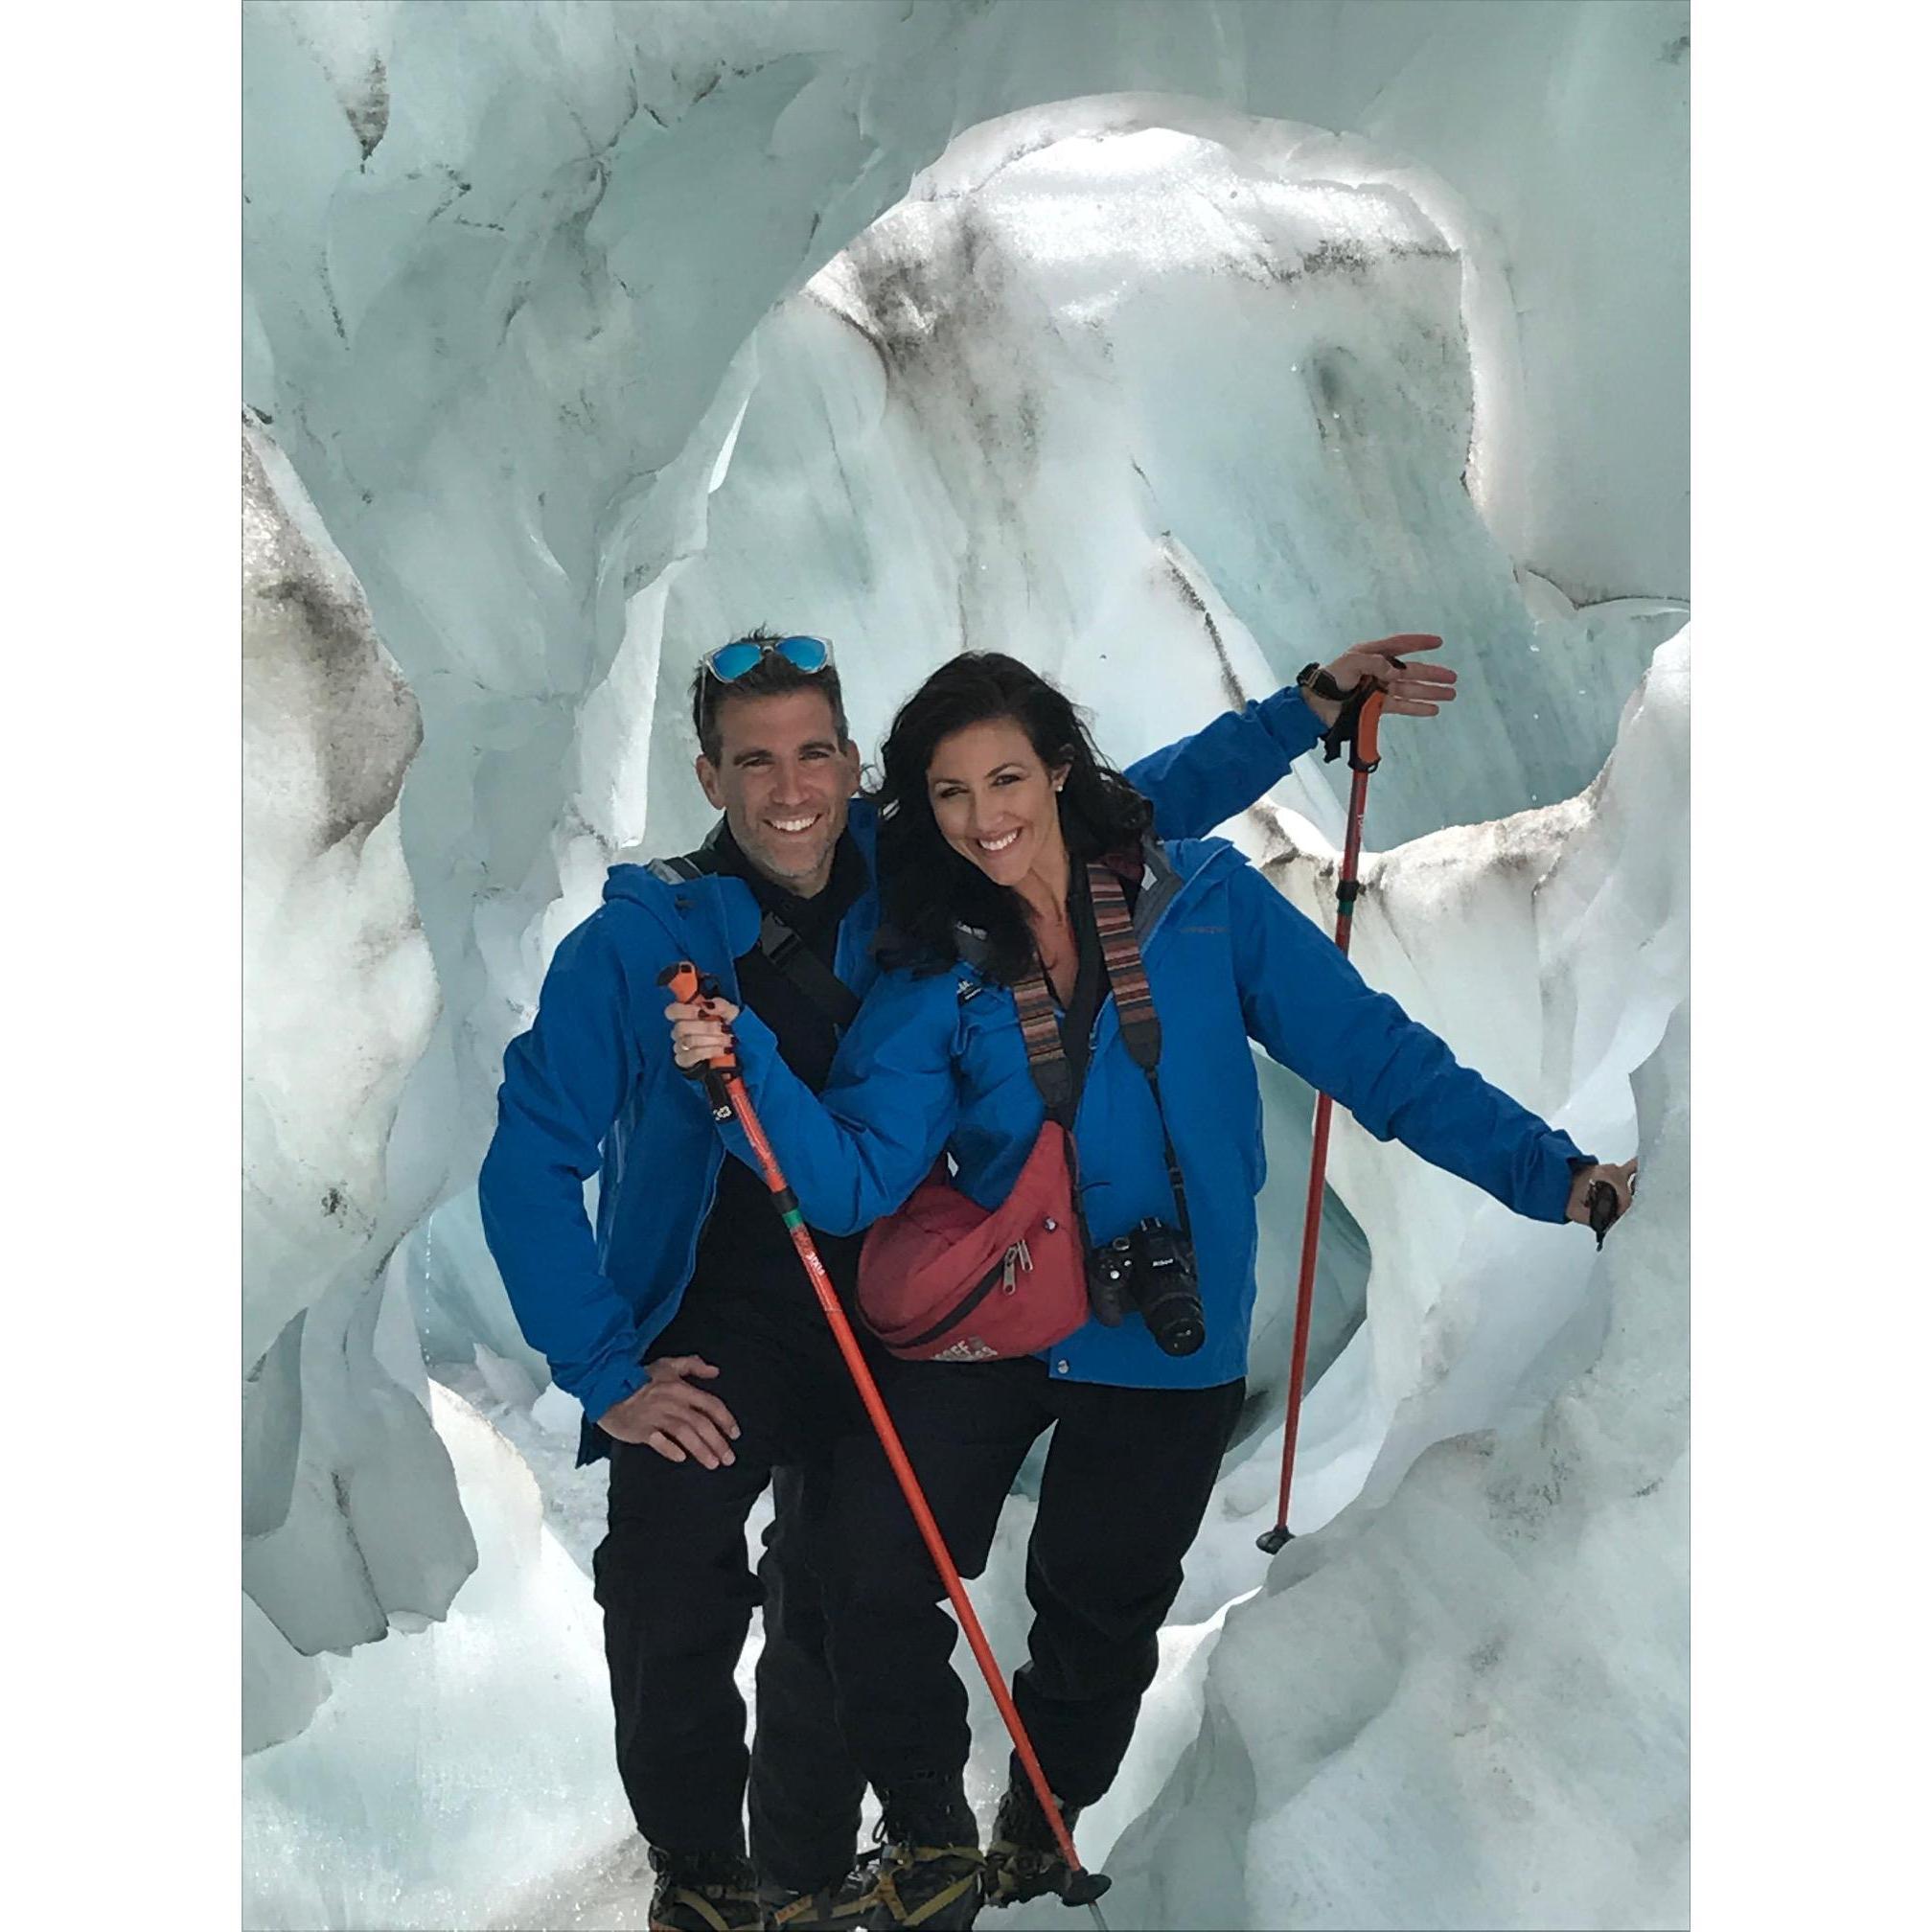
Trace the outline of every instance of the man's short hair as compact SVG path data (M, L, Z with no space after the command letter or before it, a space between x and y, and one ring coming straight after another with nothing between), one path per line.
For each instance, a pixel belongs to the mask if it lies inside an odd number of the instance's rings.
M739 698L757 698L802 690L816 691L825 699L833 714L839 742L843 746L850 738L837 666L830 661L818 672L804 672L778 652L767 650L752 668L735 680L721 681L701 659L691 685L692 719L701 748L714 767L722 762L722 731L718 718L724 703ZM775 645L782 634L760 629L742 633L735 640Z

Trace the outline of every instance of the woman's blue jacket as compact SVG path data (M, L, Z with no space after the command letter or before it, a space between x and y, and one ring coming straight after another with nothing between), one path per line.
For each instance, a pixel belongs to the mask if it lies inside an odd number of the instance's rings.
M1530 1218L1563 1222L1578 1146L1455 1059L1443 1042L1366 983L1330 937L1288 903L1225 840L1203 838L1162 846L1149 839L1135 925L1162 1024L1160 1092L1187 1198L1208 1335L1199 1352L1179 1358L1162 1353L1137 1313L1114 1329L1091 1320L1046 1354L1056 1377L1135 1387L1204 1388L1244 1375L1255 1288L1256 1196L1265 1176L1260 1099L1249 1040L1346 1107L1378 1139L1393 1138ZM844 1041L823 1094L814 1096L778 1059L770 1031L748 1011L734 1024L752 1100L808 1223L833 1232L856 1231L901 1206L946 1148L957 1162L956 1184L986 1208L1008 1193L1046 1116L1024 1055L1013 996L964 962L939 974L885 973L875 982ZM1083 1204L1091 1236L1103 1243L1148 1216L1176 1221L1159 1121L1147 1079L1129 1054L1110 995L1099 1010L1074 1130ZM741 1159L751 1157L736 1121L721 1130Z

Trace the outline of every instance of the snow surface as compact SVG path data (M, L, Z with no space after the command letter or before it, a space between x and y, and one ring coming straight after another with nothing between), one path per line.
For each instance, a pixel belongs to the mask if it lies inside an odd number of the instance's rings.
M1463 693L1444 721L1389 729L1355 956L1472 1062L1611 1159L1643 1147L1643 1210L1598 1259L1577 1231L1534 1228L1338 1119L1315 1346L1291 1549L1269 1567L1252 1545L1271 1516L1310 1096L1267 1068L1269 1157L1252 1398L1122 1780L1081 1834L1119 1874L1114 1923L1410 1924L1675 1924L1683 1909L1682 1104L1687 952L1686 6L1284 4L418 6L254 0L244 8L245 714L244 1744L250 1925L642 1923L642 1895L612 1766L588 1565L604 1479L570 1467L576 1412L517 1333L479 1236L472 1186L504 1044L527 1023L544 964L617 857L681 848L702 829L680 693L701 650L755 620L833 636L864 745L924 671L963 645L1001 645L1064 677L1123 761L1356 638L1414 627L1448 632ZM1342 815L1334 772L1307 763L1234 830L1285 893L1327 919ZM1024 1474L978 1600L1009 1665L1024 1644ZM1004 1757L982 1697L973 1789L989 1811Z

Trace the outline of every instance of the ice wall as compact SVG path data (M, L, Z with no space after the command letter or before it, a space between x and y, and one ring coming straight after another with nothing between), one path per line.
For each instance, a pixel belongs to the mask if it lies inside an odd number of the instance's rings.
M1601 769L1622 702L1682 606L1624 599L1580 621L1541 585L1533 606L1470 491L1471 451L1493 443L1518 394L1505 333L1469 309L1469 288L1500 275L1472 212L1426 171L1380 162L1368 143L1162 98L1076 102L978 129L758 330L756 380L709 505L705 543L632 625L618 663L656 655L657 743L680 743L679 712L701 641L785 612L808 585L820 630L886 673L856 691L856 727L871 743L910 682L958 649L1006 648L1062 678L1095 709L1105 744L1125 761L1166 742L1183 722L1285 683L1308 658L1395 630L1433 629L1451 638L1463 686L1453 737L1392 759L1376 791L1376 841L1384 844L1571 795ZM611 776L584 802L590 824L614 844L704 822L683 761L660 756L643 786ZM1299 773L1283 795L1338 832L1342 799L1318 764Z
M427 1201L392 1191L384 1157L404 1078L427 1041L437 1009L435 979L401 848L395 802L421 732L414 700L373 631L359 589L279 451L249 424L243 429L243 1315L242 1323L244 1744L256 1747L298 1732L328 1689L317 1657L442 1615L475 1559L471 1534L423 1404L423 1366L402 1295L385 1293L385 1263Z
M1327 1928L1680 1926L1688 1922L1688 1350L1689 1017L1681 1006L1635 1080L1644 1168L1644 1206L1593 1268L1577 1346L1596 1359L1577 1380L1505 1423L1436 1442L1381 1507L1363 1500L1313 1539L1290 1544L1254 1599L1235 1604L1193 1666L1201 1724L1162 1791L1111 1854L1119 1917L1134 1924Z
M770 308L828 264L969 129L956 167L980 173L1036 134L1000 118L1038 104L1156 89L1168 103L1128 111L1150 128L1215 111L1347 132L1337 180L1390 174L1467 262L1462 310L1485 351L1467 378L1489 390L1471 472L1500 558L1574 599L1681 597L1685 571L1683 172L1689 9L1676 5L1164 5L479 7L256 3L244 9L245 384L353 564L425 710L426 741L404 806L404 840L447 1008L414 1080L416 1108L437 1130L413 1141L433 1181L474 1168L502 1046L526 1021L529 979L612 849L641 833L662 610L684 561L705 552L705 495L758 366L748 339ZM825 548L809 570L774 587L782 621L831 627L854 592ZM883 669L932 646L892 631L863 639ZM1538 744L1563 721L1532 715L1513 742Z
M1068 675L1122 758L1352 636L1411 625L1452 632L1465 699L1378 778L1371 844L1417 838L1381 885L1414 915L1363 960L1526 1097L1623 1121L1642 1040L1604 1041L1616 983L1587 969L1607 932L1579 913L1568 967L1520 900L1582 806L1472 857L1420 835L1552 803L1590 783L1644 660L1681 617L1686 573L1685 282L1688 7L1675 4L1274 4L430 6L255 3L244 7L244 355L246 398L311 500L422 709L424 744L391 810L406 748L382 702L304 690L264 772L306 770L365 746L380 806L319 862L356 875L251 947L249 1049L296 1124L251 1113L247 1503L253 1737L288 1736L322 1689L298 1644L337 1648L443 1611L470 1561L448 1463L427 1428L402 1290L452 1339L517 1359L467 1201L504 1042L526 1023L541 967L619 851L678 847L698 829L676 696L701 645L755 617L834 633L868 743L898 694L960 641L1009 643ZM1511 1278L1467 1215L1359 1147L1337 1185L1377 1227L1368 1315L1311 1409L1309 1508L1385 1504L1403 1469L1518 1389L1534 1322L1476 1320ZM1338 814L1323 776L1288 786L1247 835L1311 907ZM250 793L247 831L294 878L328 814L278 775ZM1268 1240L1288 1254L1303 1093L1276 1083ZM1470 1004L1500 961L1536 1051ZM1185 1615L1200 1631L1233 1593L1213 1545ZM1256 1349L1264 1395L1286 1341L1276 1310ZM437 1019L422 948L402 907L412 889L443 998ZM1447 1260L1411 1228L1469 1245Z
M244 1922L256 1932L310 1932L318 1926L447 1928L477 1924L533 1889L546 1874L572 1866L622 1835L629 1812L608 1761L609 1709L598 1616L580 1568L546 1526L536 1483L518 1453L460 1397L432 1386L430 1411L477 1540L473 1573L443 1622L415 1639L366 1647L335 1667L336 1690L305 1734L243 1763ZM520 1926L563 1921L517 1915Z

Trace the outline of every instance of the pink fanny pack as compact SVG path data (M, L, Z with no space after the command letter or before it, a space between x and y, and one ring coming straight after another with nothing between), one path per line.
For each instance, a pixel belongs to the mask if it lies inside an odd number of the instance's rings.
M1074 1210L1069 1137L1055 1120L1045 1121L1017 1182L998 1208L986 1210L950 1183L943 1159L902 1208L875 1224L862 1242L857 1301L866 1324L891 1353L911 1360L976 1362L1034 1354L1068 1337L1088 1316L1084 1243Z

